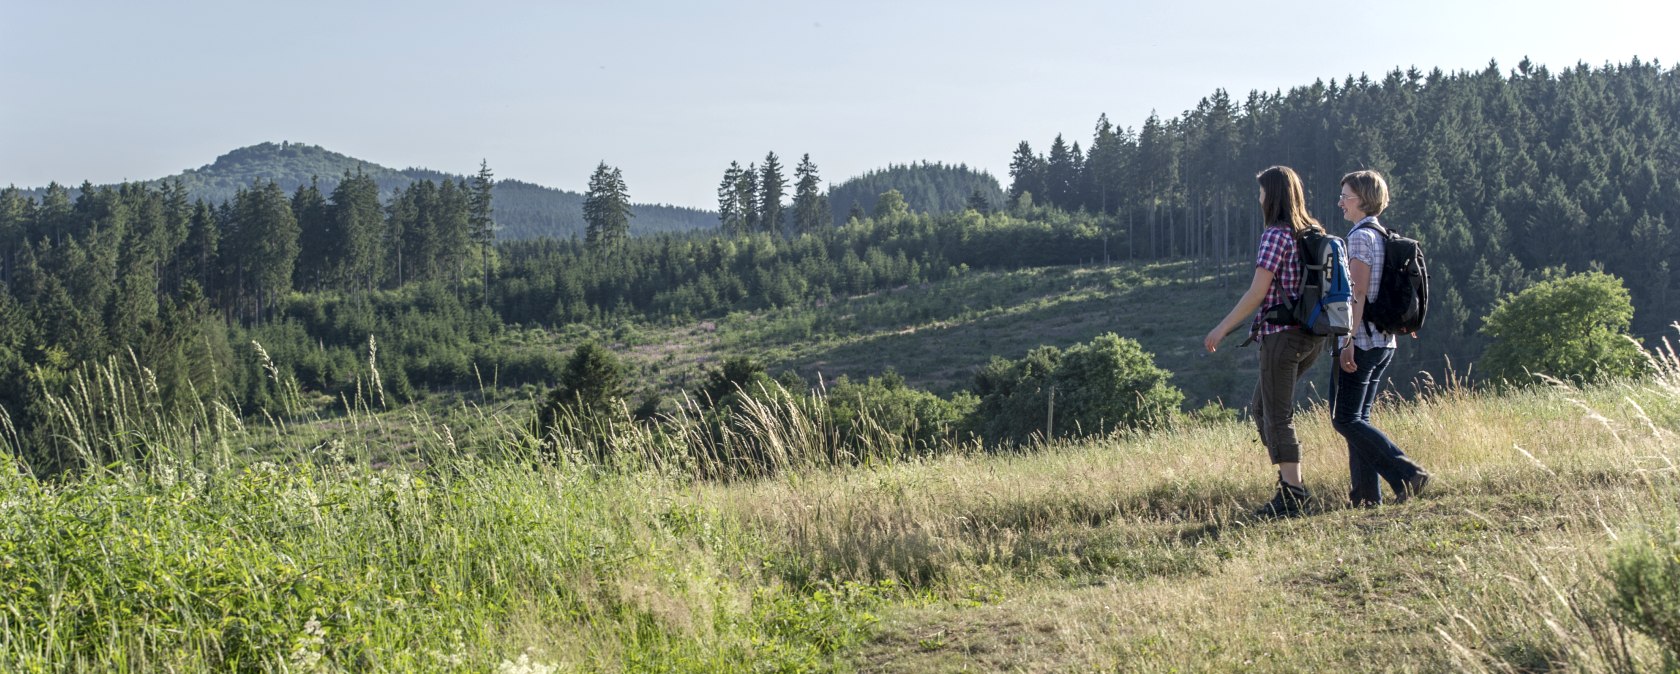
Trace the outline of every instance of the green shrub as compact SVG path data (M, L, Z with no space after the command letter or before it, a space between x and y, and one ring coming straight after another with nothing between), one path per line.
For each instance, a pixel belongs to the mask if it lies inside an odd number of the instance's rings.
M1181 391L1168 383L1171 373L1154 365L1153 357L1135 341L1109 333L1063 351L1051 346L1039 347L1017 362L995 358L976 375L974 390L979 399L966 427L988 440L1020 443L1045 434L1060 438L1102 435L1121 429L1158 427L1174 420L1185 397Z
M1611 556L1609 574L1613 586L1609 602L1612 613L1623 624L1652 638L1666 649L1669 671L1673 671L1680 662L1680 532L1670 531L1622 544Z
M1481 332L1492 339L1479 364L1481 370L1496 381L1527 382L1533 372L1576 383L1588 383L1641 374L1647 365L1640 347L1627 337L1634 312L1630 296L1619 278L1598 271L1547 280L1514 295L1503 298L1485 320Z
M959 425L977 403L973 396L960 394L949 402L932 393L907 387L896 372L891 371L880 377L872 377L857 383L842 375L828 390L827 413L832 426L840 431L847 444L881 443L889 438L908 440L919 452L927 452L960 440Z
M624 366L611 351L592 342L586 342L575 349L560 376L560 381L547 395L539 406L530 435L540 439L543 450L551 455L562 444L561 439L568 439L574 444L591 448L595 452L594 461L606 460L606 439L613 437L612 427L620 421L627 392L624 380Z

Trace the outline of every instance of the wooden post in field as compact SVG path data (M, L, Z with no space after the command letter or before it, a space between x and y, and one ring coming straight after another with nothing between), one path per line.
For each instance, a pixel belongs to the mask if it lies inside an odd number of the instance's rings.
M1056 388L1053 383L1049 388L1048 397L1048 404L1046 430L1046 443L1053 439L1054 408Z

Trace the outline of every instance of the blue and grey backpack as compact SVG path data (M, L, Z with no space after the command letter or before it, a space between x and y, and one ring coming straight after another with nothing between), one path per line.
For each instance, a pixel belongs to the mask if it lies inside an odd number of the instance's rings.
M1298 325L1307 333L1320 336L1347 335L1352 332L1351 289L1345 241L1318 230L1309 230L1296 236L1298 256L1302 271L1302 295L1292 302L1276 276L1272 281L1279 287L1279 294L1285 298L1284 303L1271 307L1267 313L1267 322L1280 325Z

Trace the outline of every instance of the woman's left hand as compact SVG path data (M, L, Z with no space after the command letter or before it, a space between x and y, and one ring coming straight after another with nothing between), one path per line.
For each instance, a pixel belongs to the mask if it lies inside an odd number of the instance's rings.
M1338 350L1338 363L1343 372L1352 373L1357 372L1357 366L1354 356L1354 348L1350 346Z

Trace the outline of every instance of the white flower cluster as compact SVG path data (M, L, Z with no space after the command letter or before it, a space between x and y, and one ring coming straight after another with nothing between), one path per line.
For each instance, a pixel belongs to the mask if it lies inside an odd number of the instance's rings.
M320 667L324 658L322 651L325 641L325 629L317 619L312 618L304 624L303 632L294 641L294 648L288 657L288 662L293 670L306 672L317 671Z
M528 651L519 655L517 661L511 661L504 659L497 667L496 674L554 674L558 669L558 665L552 665L532 660Z

